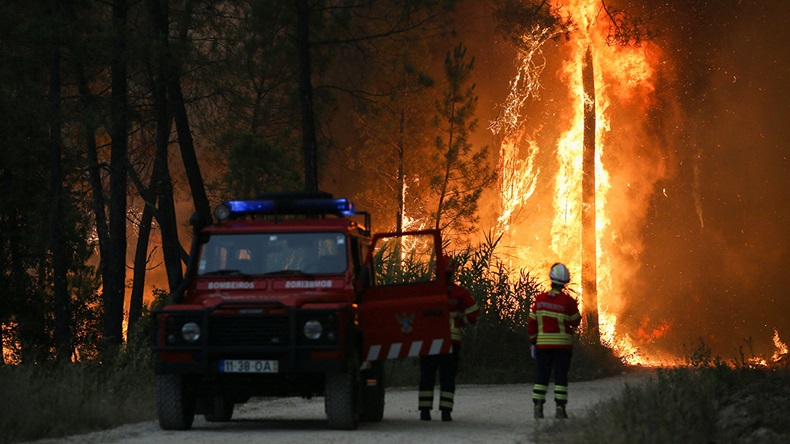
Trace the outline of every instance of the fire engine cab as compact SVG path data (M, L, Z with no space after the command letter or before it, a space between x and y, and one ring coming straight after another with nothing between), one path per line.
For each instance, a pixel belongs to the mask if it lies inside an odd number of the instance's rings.
M450 352L449 307L444 273L440 273L443 255L440 233L435 230L370 235L370 215L356 211L348 199L337 199L327 193L265 194L254 200L235 200L222 203L215 211L215 223L205 226L193 219L194 238L184 284L170 295L169 305L155 312L154 352L159 426L168 430L190 429L197 413L212 422L231 421L235 406L257 396L324 396L328 427L338 429L357 429L359 421L382 421L384 409L384 361Z

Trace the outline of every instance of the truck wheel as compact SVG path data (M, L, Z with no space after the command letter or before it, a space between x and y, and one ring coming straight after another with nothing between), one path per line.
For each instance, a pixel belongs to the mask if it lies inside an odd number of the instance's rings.
M375 361L371 363L371 368L361 371L361 397L360 420L368 422L379 422L383 419L385 400L385 374L383 361Z
M216 397L213 401L213 412L204 414L204 419L208 422L227 422L231 420L234 410L234 403L225 397Z
M182 375L174 374L176 375L156 375L157 401L157 410L160 427L165 430L186 430L191 428L194 419L195 411L195 399L193 395L186 385Z
M325 394L325 410L327 415L328 425L331 429L353 430L358 427L359 417L359 393L358 389L359 381L359 364L352 361L349 365L349 369L344 372L330 373L326 375Z

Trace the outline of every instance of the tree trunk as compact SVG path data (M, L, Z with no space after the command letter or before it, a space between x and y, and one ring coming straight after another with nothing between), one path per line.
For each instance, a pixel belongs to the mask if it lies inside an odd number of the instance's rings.
M456 150L454 146L455 126L455 104L453 104L450 117L449 118L450 125L449 129L447 150L444 168L444 173L437 208L435 229L437 230L441 229L441 218L443 214L444 206L444 202L446 198L450 177L451 169L456 159ZM457 93L452 95L456 97Z
M310 192L318 191L317 144L315 119L313 106L312 85L310 27L310 9L308 0L297 0L297 42L299 62L299 91L302 127L303 152L305 191Z
M125 291L126 252L127 170L128 144L127 97L126 34L128 5L126 0L114 0L112 8L113 22L113 33L111 75L112 90L111 95L111 133L109 227L110 241L107 260L108 272L103 284L104 292L104 355L108 359L123 341L123 314Z
M396 147L398 156L397 183L398 190L397 193L397 211L396 232L403 232L403 221L405 210L405 168L404 164L405 146L405 110L401 107L398 146Z
M597 291L597 256L596 225L596 180L595 176L596 120L595 86L593 60L589 45L583 59L582 76L583 88L585 96L584 111L584 125L582 171L582 212L581 216L582 232L582 284L584 309L590 321L589 332L595 342L600 342L600 334L598 316Z
M141 316L144 299L145 280L148 261L148 252L150 235L154 211L153 206L146 201L139 224L138 235L133 268L133 274L132 287L130 299L128 321L128 332L134 331L134 327Z
M61 67L60 56L60 39L57 32L53 42L50 70L50 82L49 97L51 117L50 122L51 178L52 207L51 216L51 247L53 274L54 308L55 328L54 332L57 362L69 362L71 360L70 301L66 280L67 270L65 243L63 208L63 187L62 146L61 129L62 125L60 103L60 71ZM60 22L61 5L59 0L55 0L52 12L56 22Z
M195 208L204 223L211 223L212 215L195 149L179 78L171 73L171 77L168 86L171 110L175 121L181 155L191 192Z
M156 38L159 44L160 57L157 64L165 78L165 82L168 94L168 107L175 121L178 140L181 155L191 192L195 209L206 224L212 221L211 211L194 145L184 98L180 82L180 76L179 72L181 65L180 61L175 59L170 49L168 33L168 1L148 0L148 8ZM185 21L190 13L191 3L187 2L185 6Z
M179 286L183 277L180 254L182 249L178 235L178 230L169 164L169 141L171 130L171 117L169 113L167 91L169 44L167 35L168 11L167 4L163 8L158 0L148 0L148 6L159 50L155 59L155 75L153 81L155 117L157 125L156 147L157 145L155 164L152 175L152 186L155 198L158 203L158 208L155 215L159 223L162 240L164 261L167 273L169 289L173 290ZM207 221L211 220L209 205L193 146L190 154L184 155L185 144L180 144L182 148L182 158L192 166L188 169L194 177L190 177L190 185L193 189L193 198L200 214ZM192 144L185 108L182 124L189 136L188 144ZM174 88L178 88L177 95L180 96L180 85L176 79ZM174 105L183 107L183 98L181 105ZM181 131L178 138L181 140Z

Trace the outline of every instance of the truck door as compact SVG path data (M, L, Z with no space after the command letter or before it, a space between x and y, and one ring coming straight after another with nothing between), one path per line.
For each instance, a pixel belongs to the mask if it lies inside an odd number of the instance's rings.
M444 273L437 272L437 264L441 255L441 239L439 230L425 230L416 232L378 234L374 236L367 263L370 270L370 285L362 294L359 306L359 322L363 337L363 350L362 359L370 361L414 357L424 355L449 353L451 346L449 316L449 304Z

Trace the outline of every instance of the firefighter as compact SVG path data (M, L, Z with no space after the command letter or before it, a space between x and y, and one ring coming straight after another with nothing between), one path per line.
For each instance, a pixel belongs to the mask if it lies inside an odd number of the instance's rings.
M569 271L563 263L555 263L550 271L551 290L538 295L532 305L528 320L528 331L530 336L532 357L537 361L536 377L532 395L534 406L534 418L544 418L543 408L546 398L550 377L553 369L554 375L554 394L556 406L556 418L567 418L566 406L568 399L568 372L571 362L574 334L581 320L577 302L566 290L566 286L570 280Z
M476 302L467 290L452 281L457 268L456 260L445 256L443 260L450 306L450 322L451 338L453 343L451 353L447 354L422 356L420 362L421 377L419 386L418 403L421 420L430 421L433 406L434 390L437 369L439 373L440 387L440 396L439 405L442 421L452 421L451 413L454 405L455 381L459 365L461 344L461 329L466 326L476 324L479 308Z

